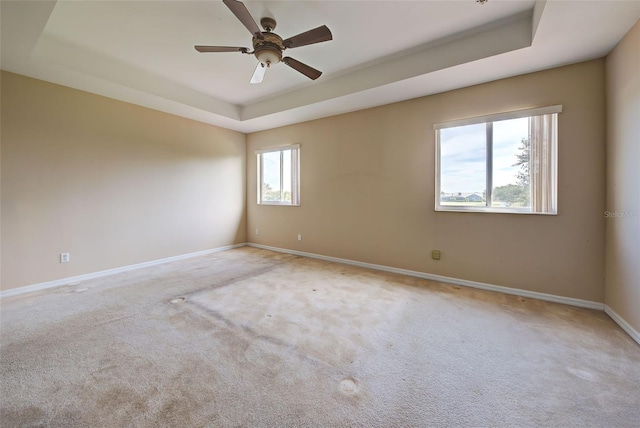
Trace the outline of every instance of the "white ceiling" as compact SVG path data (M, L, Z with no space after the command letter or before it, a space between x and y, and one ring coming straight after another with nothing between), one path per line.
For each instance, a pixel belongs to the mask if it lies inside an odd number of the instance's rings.
M257 22L265 15L277 19L276 33L286 38L326 23L333 33L333 41L287 50L286 54L324 72L318 80L312 81L281 63L269 69L262 85L248 84L257 62L253 56L236 53L197 53L194 44L241 46L251 47L251 35L220 0L200 1L1 1L1 68L6 70L244 132L251 132L445 91L452 89L605 56L640 17L640 1L577 1L491 0L482 6L473 0L441 1L248 1L244 3Z

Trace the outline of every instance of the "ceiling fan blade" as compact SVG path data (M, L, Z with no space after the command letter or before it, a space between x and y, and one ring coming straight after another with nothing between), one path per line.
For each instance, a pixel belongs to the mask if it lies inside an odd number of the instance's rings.
M249 12L246 7L241 1L233 0L223 0L223 2L241 22L253 35L259 39L263 39L264 37L260 29L255 21Z
M263 80L267 68L265 64L260 62L259 62L251 78L250 83L253 84L261 83Z
M321 76L322 72L311 67L305 64L290 57L283 57L282 62L313 80L315 80Z
M196 45L195 50L201 53L218 52L246 52L250 49L241 47L214 46L208 46Z
M332 40L332 33L326 25L324 25L308 31L289 38L283 41L285 48L294 48L326 41Z

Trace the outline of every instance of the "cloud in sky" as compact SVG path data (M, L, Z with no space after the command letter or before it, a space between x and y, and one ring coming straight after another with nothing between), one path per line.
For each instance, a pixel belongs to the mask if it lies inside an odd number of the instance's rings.
M481 194L486 189L486 125L484 123L457 127L441 129L440 141L441 169L441 191L448 193L460 192L465 193L475 192ZM522 139L528 136L528 117L494 122L493 127L493 187L516 183L516 176L520 166L513 166L517 160L516 155Z
M287 167L291 164L291 150L285 150L283 151L276 151L263 153L263 176L264 182L268 184L273 190L280 190L282 185L284 191L291 191L291 169ZM281 161L284 166L283 170L282 179L283 183L281 183L280 171L281 169Z

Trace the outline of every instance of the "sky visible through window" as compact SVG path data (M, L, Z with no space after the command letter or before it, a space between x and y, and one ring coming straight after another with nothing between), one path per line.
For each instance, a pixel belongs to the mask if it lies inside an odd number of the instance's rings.
M263 177L264 183L268 185L273 191L281 191L280 182L280 151L275 152L268 152L263 154ZM291 150L282 150L283 158L283 164L284 168L283 175L283 190L291 192Z
M486 125L482 123L471 125L441 129L440 133L441 179L441 191L447 194L458 193L475 193L482 195L486 187ZM516 155L523 139L528 137L528 117L493 122L493 188L516 183L519 166L513 166L517 161Z

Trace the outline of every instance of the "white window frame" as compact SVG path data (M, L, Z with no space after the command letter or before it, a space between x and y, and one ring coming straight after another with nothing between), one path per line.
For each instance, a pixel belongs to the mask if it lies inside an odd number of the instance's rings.
M434 124L435 138L435 210L449 212L478 212L557 215L557 135L558 131L557 114L562 113L562 105L551 106L513 111L443 122ZM536 116L554 114L554 134L551 139L549 150L551 159L549 183L551 190L551 206L543 211L533 209L533 199L531 208L506 207L497 207L491 206L493 185L492 181L493 169L493 155L492 124L496 121ZM453 206L440 204L441 195L440 178L441 165L440 148L440 129L487 123L486 175L486 196L487 206Z
M257 163L257 204L262 205L295 206L300 206L300 144L289 145L267 148L255 151ZM280 172L281 194L280 201L263 201L262 195L263 187L263 159L262 155L266 153L272 153L274 152L280 152ZM283 157L283 152L291 149L291 202L283 201L284 191L282 184L284 172Z

